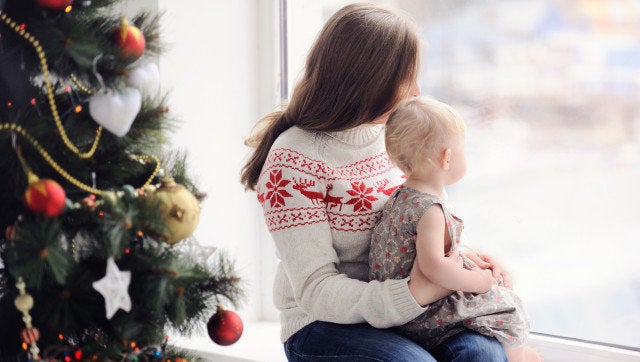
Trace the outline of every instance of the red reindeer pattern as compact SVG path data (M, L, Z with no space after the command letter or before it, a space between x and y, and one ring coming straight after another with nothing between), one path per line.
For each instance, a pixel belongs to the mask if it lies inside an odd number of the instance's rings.
M338 206L340 211L342 211L342 200L341 202L342 197L340 197L329 195L329 191L333 188L333 184L328 184L327 187L327 193L324 199L325 203L329 206L329 209L333 209L331 208Z
M315 186L315 181L302 179L296 180L294 177L293 182L293 189L297 190L304 196L311 200L313 205L319 204L320 200L324 201L329 208L331 209L337 206L341 212L342 208L342 197L333 196L328 193L328 191L332 189L333 186L331 184L327 185L327 192L326 196L322 192L306 190L309 188Z
M318 204L320 201L324 201L324 195L320 192L307 190L307 188L315 186L315 181L311 180L307 180L303 179L297 180L293 177L293 189L297 190L304 196L311 200L314 205Z
M327 191L326 195L321 192L308 190L316 185L314 180L299 179L293 178L293 189L299 191L302 195L311 200L312 204L316 205L323 201L328 205L330 209L337 207L341 212L343 207L342 197L330 195L329 190L333 189L331 184L327 184ZM388 196L399 187L398 186L394 186L387 188L385 187L389 184L389 180L385 179L374 184L376 188L376 192L382 193ZM258 195L259 200L261 195Z
M400 186L398 185L387 188L386 187L389 183L390 182L388 179L384 179L375 183L374 185L376 188L376 192L382 193L388 196L389 196Z
M380 215L374 204L383 195L391 195L398 186L392 186L394 178L382 179L393 166L384 153L343 166L334 166L326 164L323 160L312 159L297 151L288 149L278 149L270 155L266 162L264 171L269 176L262 188L257 190L258 201L265 206L268 227L271 231L330 221L332 229L349 232L368 231ZM297 193L303 199L311 200L305 205L290 198ZM319 174L319 180L305 175L312 175ZM298 177L291 177L296 172Z

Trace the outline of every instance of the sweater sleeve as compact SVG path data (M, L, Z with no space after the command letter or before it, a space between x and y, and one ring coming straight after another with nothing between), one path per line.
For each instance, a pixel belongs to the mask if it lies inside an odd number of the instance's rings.
M266 222L274 240L280 260L292 289L295 303L313 319L345 324L367 322L376 327L381 328L401 325L413 319L426 310L415 301L408 288L407 279L365 282L340 273L336 266L341 262L333 245L332 234L324 200L325 192L323 174L300 167L292 167L283 162L273 162L283 159L276 154L272 154L265 164L257 189L259 200L262 204Z

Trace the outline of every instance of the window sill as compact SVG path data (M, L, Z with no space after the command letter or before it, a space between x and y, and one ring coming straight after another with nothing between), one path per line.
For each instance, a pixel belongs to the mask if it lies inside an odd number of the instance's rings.
M571 340L555 337L546 336L532 333L529 338L529 344L539 350L543 357L545 362L561 362L570 361L593 362L628 361L640 361L640 352L624 349Z
M173 342L180 347L188 349L202 356L208 361L225 362L248 362L252 361L273 362L281 362L286 361L282 345L279 340L279 322L253 322L245 324L243 336L233 345L224 347L217 345L209 339L205 332L201 335L195 335L191 338L181 337L174 338ZM640 361L640 352L547 336L532 334L529 339L529 343L541 352L545 362L559 362L570 361L593 362L628 361Z
M205 331L200 334L194 334L191 338L183 337L177 337L172 339L173 345L190 350L197 354L202 356L206 361L227 362L246 362L253 361L276 362L281 362L286 360L282 344L279 339L280 329L278 322L266 322L261 321L257 322L245 323L242 337L235 344L228 346L220 346L216 344L210 339Z

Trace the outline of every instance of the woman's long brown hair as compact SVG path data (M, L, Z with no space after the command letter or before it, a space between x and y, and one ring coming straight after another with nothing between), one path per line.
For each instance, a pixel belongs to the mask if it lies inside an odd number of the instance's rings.
M325 24L308 55L304 75L296 85L288 104L284 110L273 112L260 120L244 144L256 148L242 170L241 183L248 189L254 190L271 146L279 135L294 125L306 130L325 131L340 131L373 121L393 109L405 94L401 94L416 77L419 59L419 38L412 19L386 7L369 4L351 4L336 12Z

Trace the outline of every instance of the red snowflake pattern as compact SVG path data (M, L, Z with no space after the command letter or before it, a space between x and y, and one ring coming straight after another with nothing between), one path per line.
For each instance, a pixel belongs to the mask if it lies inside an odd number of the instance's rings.
M280 207L285 206L285 197L293 197L285 188L291 181L282 179L282 170L275 170L270 172L270 181L267 182L265 186L267 187L268 191L265 199L269 199L271 207Z
M373 187L368 187L362 182L359 183L355 182L351 183L352 189L346 192L353 197L345 203L350 204L354 206L354 212L372 210L372 202L379 199L371 195L373 191Z

